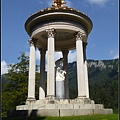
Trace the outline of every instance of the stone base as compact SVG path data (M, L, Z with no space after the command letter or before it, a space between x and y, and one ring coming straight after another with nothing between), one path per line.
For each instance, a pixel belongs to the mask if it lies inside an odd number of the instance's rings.
M27 101L36 101L36 99L34 98L27 98Z
M32 102L30 101L26 101L26 105L22 105L16 106L16 110L14 111L9 111L8 113L8 117L25 116L74 116L85 115L102 114L113 114L113 110L111 109L105 109L103 105L101 104L95 104L94 101L89 100L91 99L78 99L70 100L66 99L60 100L47 99L45 100L37 100Z
M113 110L111 109L40 109L38 110L20 110L8 111L7 116L10 117L16 117L21 116L19 117L34 116L74 116L87 115L102 114L113 114Z

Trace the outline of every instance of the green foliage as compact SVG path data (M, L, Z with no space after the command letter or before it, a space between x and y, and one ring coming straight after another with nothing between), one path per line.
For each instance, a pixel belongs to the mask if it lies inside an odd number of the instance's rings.
M11 64L7 67L9 67L8 73L4 75L6 80L4 84L4 86L2 90L2 115L5 116L7 110L11 110L15 109L16 106L19 105L25 104L27 98L28 88L28 76L29 70L28 72L29 62L29 57L25 55L26 54L22 52L20 57L18 57L19 62L15 64ZM40 74L36 73L36 89L37 91L38 89L38 83L39 75ZM38 93L36 90L36 97L38 98Z
M117 113L118 103L118 71L117 73L118 67L118 59L114 60L103 61L106 66L106 69L99 70L101 69L97 68L88 68L89 74L88 73L89 77L90 93L90 98L94 100L95 100L96 103L100 103L105 104L103 105L107 108L111 108L115 110ZM111 65L113 67L107 67Z
M3 118L3 120L118 120L118 114L112 114L110 115L92 115L80 116L76 116L62 117L26 117L22 118L21 116L21 118L17 117L19 118Z
M94 66L95 62L98 65L99 61L92 60L88 60L88 64L90 63L94 63L94 64L90 66L88 66L88 73L89 83L90 99L94 100L95 102L96 103L101 104L99 103L104 104L104 107L109 108L115 109L114 110L114 112L117 113L118 107L118 59L113 59L115 60L104 60L102 61L103 65L96 66ZM69 64L69 76L70 94L70 98L76 98L77 96L77 81L76 66L76 62L74 62ZM104 64L104 68L103 66Z

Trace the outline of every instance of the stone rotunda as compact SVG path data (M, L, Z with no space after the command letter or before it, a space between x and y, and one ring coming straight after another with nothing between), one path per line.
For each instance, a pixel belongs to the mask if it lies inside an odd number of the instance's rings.
M72 116L96 114L112 114L112 109L105 109L102 104L95 104L93 100L90 100L89 96L88 73L87 68L86 51L86 47L88 42L87 39L90 32L92 30L93 24L91 20L88 16L83 13L76 10L63 5L66 2L63 0L53 0L53 4L52 7L47 8L33 14L29 17L25 23L25 28L30 37L29 44L30 42L30 54L29 69L28 92L28 97L26 101L26 105L22 105L16 106L16 115L25 116L29 115L29 116L33 115L38 116ZM76 49L77 63L77 77L78 95L76 99L69 99L69 91L68 68L68 55L69 51ZM62 64L63 64L62 71L65 71L64 77L64 81L62 85L64 92L63 91L64 97L62 97L56 98L56 83L57 85L56 79L59 79L60 77L56 77L56 71L54 57L54 53L57 51L61 51L63 55ZM39 100L36 100L35 95L35 86L36 58L35 53L37 47L40 52L41 57L40 64L40 79L39 96ZM48 62L47 71L47 92L45 95L45 60L46 50L48 53L47 58ZM58 95L61 91L57 91ZM59 83L58 86L59 88Z

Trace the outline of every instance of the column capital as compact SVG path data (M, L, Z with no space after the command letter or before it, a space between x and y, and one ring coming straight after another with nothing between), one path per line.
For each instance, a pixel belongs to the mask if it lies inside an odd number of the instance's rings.
M53 28L49 29L46 29L47 35L49 37L55 37L53 36L57 33L55 33L55 29Z
M69 51L70 50L62 50L63 55L68 55Z
M81 31L78 31L76 35L76 40L82 40L82 39L84 35Z
M30 45L30 46L34 46L32 45L36 46L37 41L38 40L34 38L30 38L28 41Z
M42 48L39 49L40 53L41 54L46 54L46 49Z

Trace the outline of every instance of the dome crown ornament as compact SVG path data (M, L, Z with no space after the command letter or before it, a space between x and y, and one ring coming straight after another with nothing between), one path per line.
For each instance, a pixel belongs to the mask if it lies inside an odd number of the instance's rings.
M56 7L62 7L64 6L62 5L67 3L63 0L53 0L53 3L55 3L51 6Z

